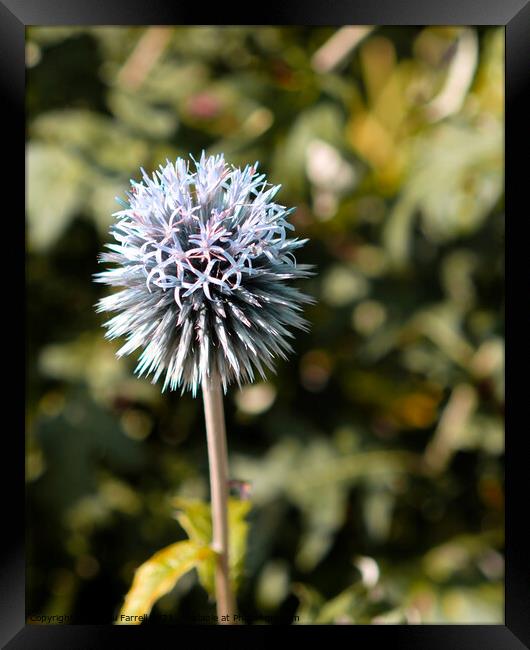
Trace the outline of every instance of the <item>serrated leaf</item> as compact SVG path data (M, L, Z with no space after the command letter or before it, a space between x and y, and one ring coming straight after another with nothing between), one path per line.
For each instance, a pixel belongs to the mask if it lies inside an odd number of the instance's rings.
M228 503L229 533L229 561L231 578L234 590L238 587L242 573L248 532L248 524L246 518L251 506L251 502L230 498ZM179 510L175 516L188 535L190 539L199 544L210 545L212 540L212 529L210 504L199 501L177 497L172 500L172 504ZM213 556L200 564L197 568L200 582L211 596L215 594L215 557Z
M214 551L209 547L190 540L175 543L157 552L136 570L132 586L126 596L125 601L118 618L117 624L138 624L142 622L141 618L148 615L156 601L173 589L178 580L186 573L214 557Z

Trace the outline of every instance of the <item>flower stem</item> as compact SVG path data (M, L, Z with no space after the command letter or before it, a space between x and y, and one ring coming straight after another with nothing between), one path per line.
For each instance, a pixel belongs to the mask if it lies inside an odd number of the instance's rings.
M230 582L229 569L229 545L228 510L228 464L223 402L220 377L217 372L213 371L202 385L209 460L211 495L211 505L213 536L212 545L217 554L217 560L215 578L215 583L218 619L221 624L234 624L235 604Z

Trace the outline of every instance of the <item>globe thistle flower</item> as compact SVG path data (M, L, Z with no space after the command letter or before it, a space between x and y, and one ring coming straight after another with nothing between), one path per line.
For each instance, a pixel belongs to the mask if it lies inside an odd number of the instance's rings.
M152 377L153 384L164 375L163 389L189 388L194 393L215 371L219 374L225 391L229 383L252 381L255 369L264 377L264 367L273 368L273 360L278 356L285 358L292 349L287 339L294 337L289 328L307 329L307 323L301 315L302 304L314 301L289 284L290 280L311 276L310 265L297 264L293 253L306 243L306 239L288 238L287 231L295 229L287 217L294 211L273 201L281 185L272 186L257 170L257 163L242 170L228 165L222 155L206 157L204 152L192 171L189 163L181 158L162 166L150 178L142 168L143 182L131 181L131 190L127 194L128 202L120 201L123 209L115 213L116 221L110 228L116 243L105 245L111 252L102 253L100 261L117 265L96 275L96 281L122 289L98 302L99 312L119 312L106 323L108 339L125 336L126 342L116 354L122 356L143 348L135 373Z

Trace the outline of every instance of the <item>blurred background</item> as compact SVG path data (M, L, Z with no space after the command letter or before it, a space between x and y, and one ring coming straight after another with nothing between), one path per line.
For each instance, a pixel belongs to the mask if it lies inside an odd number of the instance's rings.
M312 332L296 335L295 354L264 382L230 390L225 402L232 478L250 482L253 507L240 610L247 622L310 623L499 623L503 621L503 508L504 213L503 186L504 28L354 27L335 28L159 27L27 28L27 96L27 614L65 616L73 623L110 623L119 611L136 567L162 547L185 537L169 500L176 495L208 499L208 469L201 399L160 392L159 387L133 377L135 358L115 359L118 343L107 343L94 305L106 289L91 282L117 203L132 179L179 155L223 152L235 166L257 161L272 182L283 184L279 201L298 208L292 219L299 235L311 238L297 259L317 265L317 276L299 285L319 301L306 310ZM153 608L152 623L169 613L181 621L215 612L192 572Z

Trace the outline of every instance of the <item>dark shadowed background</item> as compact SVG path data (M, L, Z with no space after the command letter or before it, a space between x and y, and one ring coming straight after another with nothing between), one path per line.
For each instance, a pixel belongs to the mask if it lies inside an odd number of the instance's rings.
M257 161L272 182L283 184L278 201L298 208L292 219L299 235L311 238L297 260L318 265L316 277L299 285L319 300L305 311L312 331L295 337L295 354L264 382L230 390L225 401L232 478L252 483L249 547L239 606L246 621L333 623L406 622L503 622L503 603L504 213L503 183L504 29L463 27L223 28L36 27L27 29L27 272L28 304L27 381L27 616L56 616L73 623L109 623L116 617L137 566L162 547L185 537L169 501L175 495L208 499L207 458L201 401L186 394L161 394L158 387L133 377L135 358L115 359L119 343L107 343L94 304L107 290L91 281L117 204L142 165L149 172L168 158L221 152L236 166ZM154 607L152 622L168 612L181 622L215 612L192 572Z

